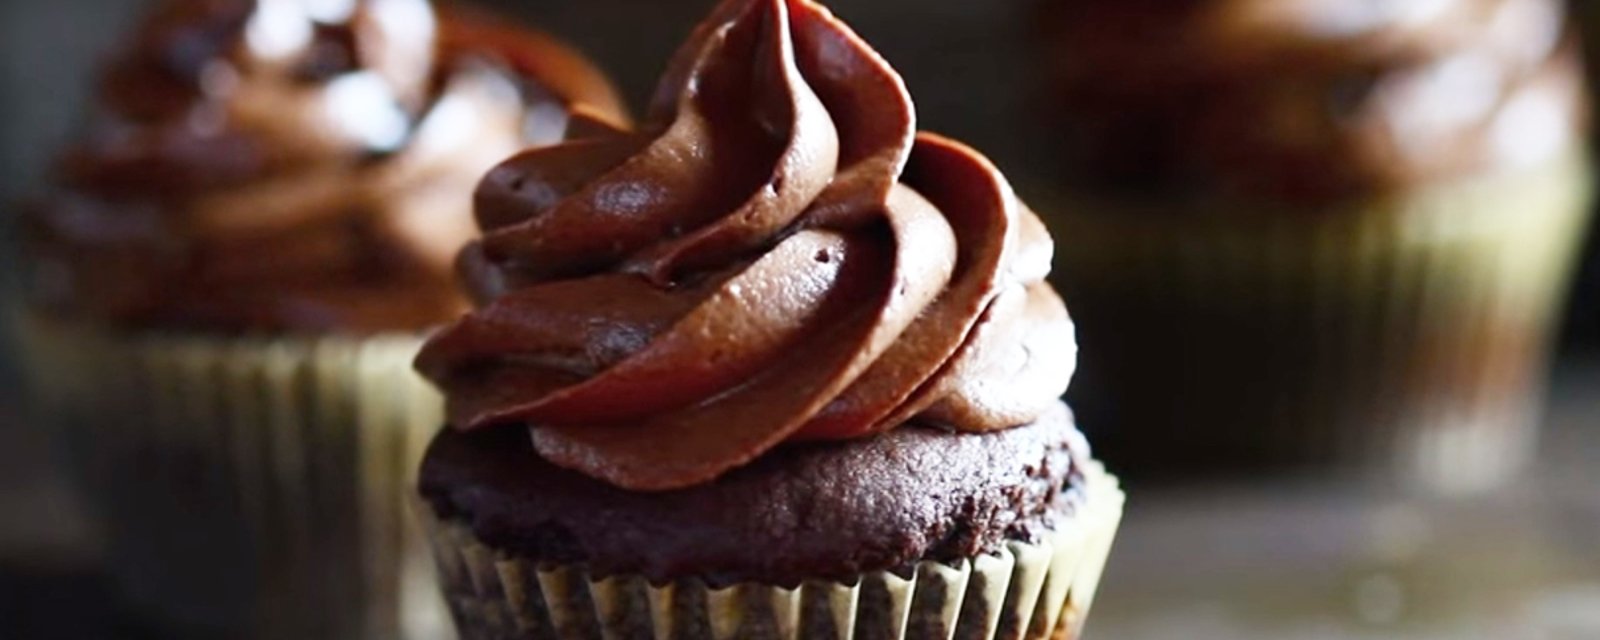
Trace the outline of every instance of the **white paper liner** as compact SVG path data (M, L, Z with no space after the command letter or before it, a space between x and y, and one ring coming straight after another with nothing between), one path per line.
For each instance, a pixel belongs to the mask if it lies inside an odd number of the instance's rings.
M1056 277L1078 321L1085 355L1078 383L1129 419L1108 422L1084 403L1082 414L1105 433L1096 439L1102 451L1134 473L1163 442L1193 460L1194 445L1310 467L1370 470L1411 485L1454 492L1496 487L1525 465L1532 455L1553 327L1559 319L1579 246L1591 215L1591 166L1586 158L1569 158L1537 170L1452 183L1362 202L1323 207L1242 209L1220 203L1160 204L1065 198L1050 220L1058 242Z
M921 562L909 578L882 571L847 582L810 581L792 589L754 583L711 589L695 578L658 586L631 575L596 579L579 566L548 566L497 551L476 540L467 524L437 517L419 498L417 510L432 544L445 594L463 640L719 640L751 638L866 640L1074 640L1080 636L1122 515L1124 497L1116 480L1094 462L1086 474L1085 497L1077 511L1040 544L1011 543L998 553L952 564Z
M451 633L423 541L408 513L407 498L423 450L442 423L442 398L410 368L421 339L412 335L267 339L129 335L25 314L18 328L25 369L39 413L68 442L77 472L106 526L109 568L130 605L156 622L234 637L437 640Z

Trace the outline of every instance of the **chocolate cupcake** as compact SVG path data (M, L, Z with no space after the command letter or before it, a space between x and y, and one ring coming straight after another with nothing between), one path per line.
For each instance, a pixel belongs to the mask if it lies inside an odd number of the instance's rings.
M460 264L479 308L427 341L418 368L445 391L451 426L435 439L422 464L419 506L434 544L448 601L464 638L711 637L1072 638L1080 631L1120 518L1123 494L1090 453L1061 397L1076 363L1072 325L1061 300L1045 281L1053 249L1049 235L989 161L960 143L916 131L913 106L899 76L847 27L809 0L731 0L718 6L671 62L646 123L520 154L491 172L478 191L477 212L484 236L465 250Z
M426 623L442 621L425 553L406 553L418 545L403 508L416 463L442 412L442 399L409 368L425 330L459 316L467 304L452 283L453 256L472 235L471 192L482 173L522 148L559 142L575 124L625 118L607 81L580 56L544 35L461 10L436 10L423 0L376 0L328 4L294 0L175 0L157 7L107 67L88 128L77 144L64 152L48 194L25 217L30 284L22 328L28 370L43 411L74 441L96 502L105 512L113 571L130 602L160 619L238 637L436 637Z
M1556 0L1458 0L1424 3L1353 3L1319 0L1043 1L1044 54L1040 57L1062 160L1059 199L1048 216L1062 235L1060 283L1074 306L1087 350L1074 401L1109 459L1127 465L1129 474L1337 471L1365 474L1411 486L1457 491L1495 487L1530 460L1542 394L1549 338L1566 290L1577 243L1587 223L1591 179L1585 144L1586 108L1577 46Z

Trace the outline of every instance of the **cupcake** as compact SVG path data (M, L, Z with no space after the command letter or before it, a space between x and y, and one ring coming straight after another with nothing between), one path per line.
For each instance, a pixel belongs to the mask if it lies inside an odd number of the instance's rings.
M39 407L73 444L95 503L104 512L112 571L131 605L161 621L235 637L399 637L442 617L423 553L403 507L416 463L442 412L442 399L409 368L425 330L457 317L468 305L452 283L453 256L473 234L470 193L483 172L523 148L559 142L570 130L625 117L607 81L580 56L541 33L504 26L493 17L406 0L321 3L295 0L178 0L158 6L108 64L85 134L61 156L53 183L23 221L30 260L21 341Z
M1046 281L1053 249L1049 234L988 160L958 142L916 131L914 107L898 74L842 23L809 0L730 0L719 5L672 59L645 124L524 152L490 172L476 195L481 235L459 261L478 309L428 340L416 365L445 392L450 426L435 438L422 463L419 506L440 567L443 589L463 638L715 637L1076 638L1081 630L1122 512L1119 484L1092 457L1061 397L1075 366L1073 327L1061 300Z
M1468 491L1497 486L1530 461L1550 342L1588 214L1590 179L1584 139L1587 116L1577 44L1555 0L1461 0L1421 3L1353 3L1325 0L1045 1L1045 55L1040 56L1061 163L1055 204L1047 215L1061 236L1059 282L1073 306L1086 349L1073 399L1105 456L1132 474L1301 472L1350 474L1427 490Z

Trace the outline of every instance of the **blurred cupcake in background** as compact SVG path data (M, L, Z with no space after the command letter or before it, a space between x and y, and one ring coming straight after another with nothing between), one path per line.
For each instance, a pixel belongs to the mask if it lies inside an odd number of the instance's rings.
M1455 0L1373 3L1332 0L1044 0L1038 17L1043 47L1038 59L1060 160L1059 199L1046 215L1060 238L1059 279L1087 346L1072 398L1108 458L1136 474L1331 469L1367 472L1447 491L1493 487L1525 464L1533 451L1549 342L1588 215L1587 108L1577 41L1555 0Z
M440 618L424 561L411 554L402 498L422 448L440 418L440 398L408 368L426 329L453 319L466 308L451 281L454 255L472 234L471 192L486 170L518 149L561 141L574 123L625 119L609 82L580 56L542 33L506 26L490 15L434 8L423 0L172 0L158 6L107 64L87 130L61 157L53 183L24 221L29 268L20 342L43 418L62 425L106 522L113 572L131 603L159 619L235 637L354 638L437 637L424 623Z
M1121 518L1123 497L1116 480L1095 461L1061 397L1073 372L1075 345L1068 311L1048 283L1052 239L991 162L963 144L916 130L916 109L899 75L849 28L811 0L726 0L713 10L667 67L650 118L640 127L525 152L494 169L479 189L477 213L484 235L464 252L463 271L479 307L428 341L416 363L447 394L450 424L429 447L419 481L423 515L440 564L442 586L465 639L651 638L685 640L739 638L1078 639Z

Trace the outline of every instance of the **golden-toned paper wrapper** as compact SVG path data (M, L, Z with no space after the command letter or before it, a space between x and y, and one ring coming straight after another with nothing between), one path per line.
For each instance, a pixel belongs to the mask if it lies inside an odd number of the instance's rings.
M1585 158L1571 158L1533 171L1482 178L1341 206L1237 210L1221 204L1132 204L1065 198L1050 220L1058 243L1056 277L1079 328L1082 354L1072 400L1100 453L1134 475L1173 471L1209 472L1330 470L1368 475L1427 490L1472 491L1499 485L1531 459L1544 388L1549 345L1590 215L1591 167Z
M593 577L581 566L547 566L498 551L476 540L467 524L437 517L419 498L417 509L432 544L444 592L463 640L563 640L590 639L718 640L740 638L867 640L1074 640L1080 636L1122 516L1124 497L1116 480L1095 463L1086 475L1085 500L1048 538L1037 544L1012 543L998 553L950 564L923 561L907 577L891 572L870 573L850 582L810 581L793 588L756 584L711 588L694 578L657 586L635 576Z
M156 623L243 638L435 639L448 636L449 621L437 593L426 546L405 506L420 457L442 422L442 398L410 369L421 339L413 335L266 339L130 334L24 314L18 325L20 349L39 415L63 436L91 502L104 520L110 568L130 606Z

